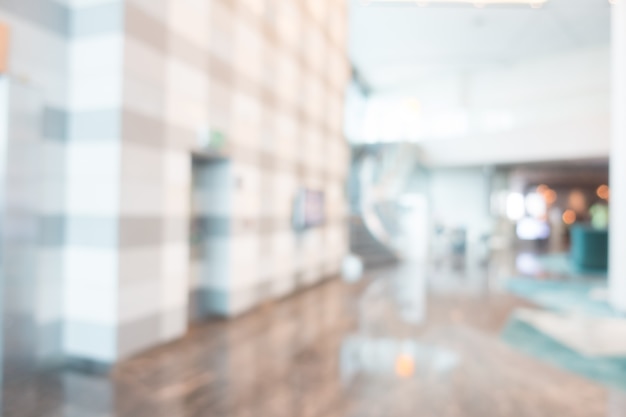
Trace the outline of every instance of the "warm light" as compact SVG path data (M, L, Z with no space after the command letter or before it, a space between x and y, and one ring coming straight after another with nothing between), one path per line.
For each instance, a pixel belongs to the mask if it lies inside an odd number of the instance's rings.
M587 203L587 199L584 192L580 190L576 189L571 192L568 199L568 206L577 213L584 213L588 207Z
M553 205L557 200L558 196L556 192L556 191L549 189L543 194L545 200L548 205Z
M546 204L549 206L555 203L557 199L557 193L548 186L544 184L542 184L537 187L536 192L536 193L541 195L543 198Z
M597 190L597 196L602 199L604 200L608 200L610 195L610 190L608 186L609 185L601 185Z
M407 378L413 376L415 372L415 363L413 358L405 354L401 354L396 358L395 365L395 371L396 375L403 378Z
M577 219L577 215L576 214L573 210L566 210L564 213L562 218L564 223L568 225L571 225L575 223Z

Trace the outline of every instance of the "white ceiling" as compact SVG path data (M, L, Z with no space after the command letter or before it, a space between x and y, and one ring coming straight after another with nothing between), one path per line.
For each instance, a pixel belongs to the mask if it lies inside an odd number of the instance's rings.
M425 76L455 71L470 71L498 65L507 65L520 61L569 51L579 48L607 45L610 39L610 3L606 0L550 0L542 9L532 9L528 6L490 7L480 9L469 6L439 6L419 7L413 4L369 4L364 0L351 0L350 51L352 62L363 78L374 90L400 86L417 81Z

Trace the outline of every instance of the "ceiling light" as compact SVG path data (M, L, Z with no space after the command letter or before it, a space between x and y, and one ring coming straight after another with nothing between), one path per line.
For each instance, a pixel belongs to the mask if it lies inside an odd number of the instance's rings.
M416 4L421 7L424 7L428 5L449 4L461 4L472 5L476 7L481 8L491 5L525 5L534 8L540 8L550 0L369 0L369 3L375 4L376 3L411 3Z

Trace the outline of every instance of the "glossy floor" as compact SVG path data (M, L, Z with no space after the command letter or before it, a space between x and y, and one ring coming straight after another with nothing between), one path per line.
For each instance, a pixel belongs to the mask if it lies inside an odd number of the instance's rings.
M147 353L122 364L108 377L72 372L51 373L12 390L5 390L4 417L181 417L302 417L453 417L531 417L626 417L625 395L533 359L500 341L499 333L513 310L526 304L502 291L506 264L492 263L486 267L454 265L426 268L414 263L374 271L357 284L331 280L309 291L262 308L236 320L212 322L194 329L186 339Z

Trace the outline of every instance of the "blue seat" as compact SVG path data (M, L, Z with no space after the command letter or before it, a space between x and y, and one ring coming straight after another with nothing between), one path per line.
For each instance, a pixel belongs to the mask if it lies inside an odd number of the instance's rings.
M597 271L598 270L607 270L608 266L608 229L596 229L587 225L576 225L571 228L571 259L576 268L583 270Z

